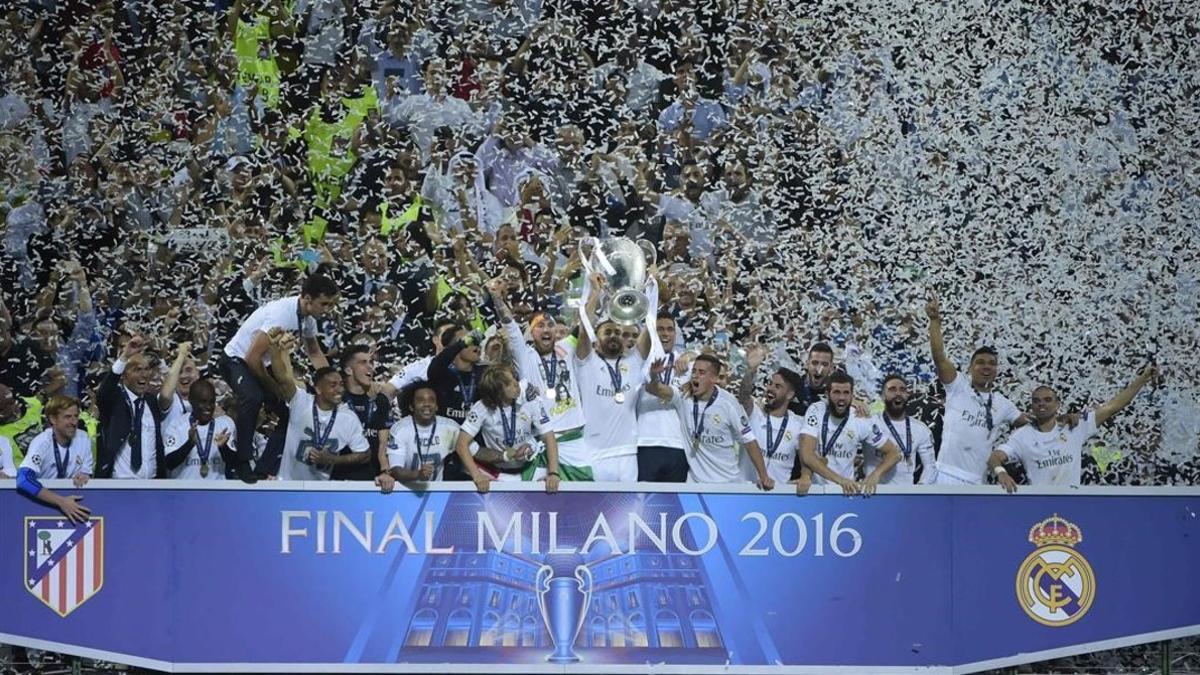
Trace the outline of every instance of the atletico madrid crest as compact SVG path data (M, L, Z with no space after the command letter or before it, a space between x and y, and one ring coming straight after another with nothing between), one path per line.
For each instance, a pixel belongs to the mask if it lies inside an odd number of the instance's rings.
M25 573L24 584L27 590L59 615L65 617L98 592L103 585L103 518L94 518L77 525L62 517L26 517L24 547Z

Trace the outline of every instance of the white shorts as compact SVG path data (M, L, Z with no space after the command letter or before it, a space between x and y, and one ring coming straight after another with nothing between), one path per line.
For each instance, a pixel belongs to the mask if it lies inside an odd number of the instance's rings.
M591 468L594 481L601 482L625 482L632 483L637 481L638 475L637 455L621 455L592 461Z

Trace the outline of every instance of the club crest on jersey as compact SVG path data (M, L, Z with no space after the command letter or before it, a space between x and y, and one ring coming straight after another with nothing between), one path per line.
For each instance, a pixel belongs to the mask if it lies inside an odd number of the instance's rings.
M1083 539L1082 532L1078 526L1055 514L1034 525L1029 532L1028 540L1037 547L1022 563L1016 576L1016 594L1021 607L1031 619L1046 626L1059 627L1074 623L1088 612L1095 598L1096 585L1094 573L1089 563L1075 548Z
M97 593L103 585L103 518L95 517L77 526L64 517L25 517L23 557L24 561L24 585L27 591L60 616L65 617Z

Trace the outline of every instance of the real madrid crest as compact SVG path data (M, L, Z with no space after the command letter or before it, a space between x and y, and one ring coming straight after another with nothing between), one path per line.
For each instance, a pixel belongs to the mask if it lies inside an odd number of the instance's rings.
M1078 526L1055 514L1031 527L1028 540L1038 547L1022 563L1016 577L1016 594L1022 608L1030 618L1046 626L1057 627L1068 625L1080 619L1090 609L1095 596L1096 586L1094 573L1088 562L1074 547L1084 539Z

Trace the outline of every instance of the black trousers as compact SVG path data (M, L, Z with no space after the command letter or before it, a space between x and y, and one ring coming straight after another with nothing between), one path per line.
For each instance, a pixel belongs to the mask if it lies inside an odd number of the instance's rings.
M256 473L262 476L278 474L289 418L287 405L266 388L262 384L243 359L225 356L222 361L222 375L230 386L236 398L236 408L233 415L236 432L235 442L238 463L249 463L254 456L254 438L259 422L259 416L264 404L277 415L279 420L274 431L268 439L267 446L255 465Z
M685 451L681 449L661 446L644 446L638 448L638 482L687 482L689 467Z

